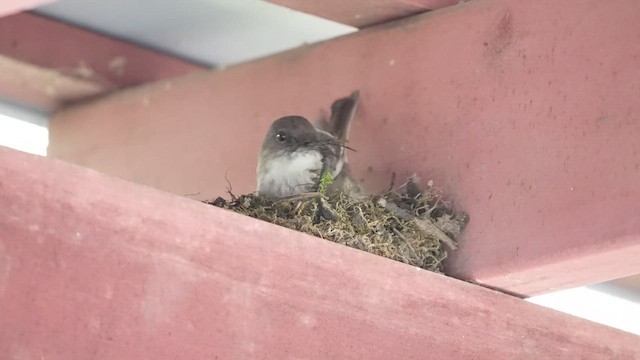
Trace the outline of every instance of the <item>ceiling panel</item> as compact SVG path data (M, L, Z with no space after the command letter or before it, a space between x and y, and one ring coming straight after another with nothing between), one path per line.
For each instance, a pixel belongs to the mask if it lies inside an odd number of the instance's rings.
M188 0L184 1L164 0L140 0L136 1L122 0L62 0L36 9L37 13L65 21L83 27L196 62L216 67L230 65L254 59L309 43L313 43L357 31L356 28L292 10L260 0Z

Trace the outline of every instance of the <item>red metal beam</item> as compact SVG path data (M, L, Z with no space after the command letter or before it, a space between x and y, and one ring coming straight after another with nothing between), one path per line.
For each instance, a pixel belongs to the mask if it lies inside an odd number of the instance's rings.
M421 359L427 354L432 359L636 359L640 354L639 337L534 305L517 298L369 254L240 215L116 179L64 163L0 148L0 311L0 358L95 359L224 359L245 358L268 359L302 358Z
M61 74L54 70L39 67L0 55L0 96L18 101L25 104L46 110L53 110L67 103L89 98L106 93L112 89L95 82Z
M254 191L257 151L270 123L279 116L298 113L314 119L338 97L360 88L362 104L352 129L351 146L358 150L350 156L356 176L372 191L388 187L392 170L401 178L416 171L423 179L432 179L472 218L464 238L448 264L450 274L522 295L531 295L640 273L640 167L640 66L640 41L640 3L636 1L524 1L478 0L390 25L368 29L349 36L217 72L188 77L176 82L156 84L58 113L51 121L50 155L180 194L196 194L200 199L225 194L226 173L235 193Z
M203 67L146 49L29 13L23 13L0 19L0 54L6 58L4 65L8 70L1 76L5 79L0 84L0 95L15 97L17 92L25 90L16 100L46 107L55 107L65 102L81 100L87 95L83 88L88 84L94 89L100 89L87 94L92 96L112 90L185 74L203 69ZM47 95L46 101L33 99L40 97L42 88L39 84L47 81L51 83L59 82L80 84L61 96L62 92ZM42 71L47 75L39 75Z
M418 0L414 1L392 0L274 0L267 0L273 3L280 5L299 11L311 14L345 24L361 28L417 14L423 12L457 4L460 0Z
M11 15L19 12L32 9L39 6L54 2L56 0L3 0L0 4L0 17Z

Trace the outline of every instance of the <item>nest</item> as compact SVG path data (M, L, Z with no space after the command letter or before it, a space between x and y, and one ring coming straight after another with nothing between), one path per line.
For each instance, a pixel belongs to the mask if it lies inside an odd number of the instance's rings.
M206 203L217 206L259 219L381 256L435 272L442 272L442 263L449 251L456 249L456 239L469 221L465 213L455 211L449 202L443 201L441 191L429 184L424 190L419 187L418 180L414 175L404 184L381 195L351 195L340 192L331 195L312 193L274 200L254 194L234 196L228 201L220 197Z

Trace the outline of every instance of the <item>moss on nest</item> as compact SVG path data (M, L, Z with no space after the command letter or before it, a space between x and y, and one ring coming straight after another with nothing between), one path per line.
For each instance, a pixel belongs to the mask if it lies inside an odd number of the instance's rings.
M448 252L456 248L455 240L467 224L469 216L460 212L455 212L448 202L443 201L441 192L433 186L427 186L425 190L420 189L417 178L412 176L406 183L384 194L368 196L363 195L351 196L344 193L329 195L318 193L305 194L282 199L273 200L254 194L235 196L229 201L219 198L207 203L237 212L245 215L296 230L385 257L436 272L442 272L442 263Z

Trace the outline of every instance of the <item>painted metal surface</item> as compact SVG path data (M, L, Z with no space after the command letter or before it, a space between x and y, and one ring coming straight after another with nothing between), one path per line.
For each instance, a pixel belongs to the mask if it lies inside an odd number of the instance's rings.
M82 100L117 89L181 75L206 68L194 64L59 22L29 13L22 13L0 19L0 49L2 72L0 84L0 95L33 105L49 109L53 109L67 103Z
M427 11L457 4L460 0L421 0L413 1L391 0L347 0L349 1L337 0L312 1L304 0L267 0L273 3L284 6L289 8L357 27L362 28L398 19Z
M58 161L0 148L0 283L0 359L329 359L423 359L427 354L430 359L637 359L640 354L639 337L527 303L520 299L243 216Z
M108 92L112 89L92 81L61 74L55 70L44 68L8 57L0 55L0 96L25 105L46 111L50 111L69 103L94 97Z
M387 188L393 171L401 179L416 171L425 181L432 178L471 219L459 249L447 263L450 274L522 295L531 295L608 280L640 273L640 134L640 66L640 3L632 0L607 1L521 1L479 0L387 25L371 28L353 35L216 72L206 72L137 89L58 113L51 122L50 155L178 194L204 198L225 195L229 180L236 195L254 190L257 151L269 124L279 116L297 114L317 119L334 99L361 89L361 107L353 125L350 160L356 175L371 191Z
M56 0L3 0L0 4L0 17L11 15L19 12L29 10L33 8L54 2Z

